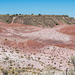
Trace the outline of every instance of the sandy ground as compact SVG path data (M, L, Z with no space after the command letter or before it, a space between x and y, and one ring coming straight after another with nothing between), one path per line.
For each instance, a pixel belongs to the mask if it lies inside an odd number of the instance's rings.
M74 30L75 26L75 25L70 25L72 26L67 25L63 25L57 26L53 28L46 28L31 26L27 25L15 24L11 23L13 24L8 24L0 23L0 66L2 66L7 67L12 65L8 63L11 59L13 61L12 66L15 67L28 67L28 66L32 67L32 66L37 69L44 70L47 66L51 66L56 68L54 69L65 70L67 69L65 68L68 68L72 66L71 62L70 61L71 56L75 56L75 28ZM3 61L6 61L7 65L4 65ZM9 58L8 60L4 58Z

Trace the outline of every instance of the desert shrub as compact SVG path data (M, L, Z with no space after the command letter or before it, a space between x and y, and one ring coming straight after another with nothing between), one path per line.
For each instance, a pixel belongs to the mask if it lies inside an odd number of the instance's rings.
M72 56L71 59L71 61L73 65L74 69L71 69L68 74L69 75L75 75L75 56Z
M7 70L3 70L3 75L8 75L8 71Z
M68 74L69 75L75 75L75 71L74 70L70 70Z
M41 16L41 14L37 14L40 16Z
M18 16L18 14L14 14L17 16Z
M9 15L8 13L7 15Z
M57 22L56 25L59 25Z
M9 57L6 57L5 60L9 60Z
M71 60L75 71L75 56L73 56L72 55Z
M5 69L2 67L0 69L2 71Z
M18 14L21 15L23 14Z
M33 13L30 15L35 15Z

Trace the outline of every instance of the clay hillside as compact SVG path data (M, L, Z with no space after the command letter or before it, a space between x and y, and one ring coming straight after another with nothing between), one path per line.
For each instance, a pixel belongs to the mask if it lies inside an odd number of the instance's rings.
M68 75L75 75L75 70L74 72L75 64L75 29L75 19L65 15L42 15L38 14L40 15L0 15L0 75L65 75L65 74L70 72L71 69L73 69L72 72L73 73ZM73 61L73 65L72 63Z
M15 14L17 15L0 15L0 22L7 23L18 23L26 25L31 25L40 26L41 25L45 27L45 26L48 27L52 27L56 25L65 24L69 24L70 25L75 24L75 19L66 15L40 15L42 14L36 15L21 15Z

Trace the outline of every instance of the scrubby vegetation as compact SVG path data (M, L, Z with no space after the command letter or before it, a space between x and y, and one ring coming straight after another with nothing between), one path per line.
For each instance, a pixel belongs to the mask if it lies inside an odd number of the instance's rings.
M16 14L12 15L8 14L6 15L1 15L0 17L0 21L5 23L0 23L0 42L0 75L66 75L75 75L75 59L74 54L75 56L75 51L73 49L75 44L71 42L73 42L74 38L73 39L69 38L72 36L70 35L63 34L57 29L60 29L62 27L62 24L69 24L74 24L75 23L75 19L73 18L71 18L66 15L40 15L42 14L34 15L35 14L28 15ZM60 24L61 24L61 25L51 29L52 28L42 28L45 27L52 27ZM64 25L63 26L63 28L65 27L66 28L67 26L69 27L73 26L73 25L69 26L69 25ZM69 28L69 32L73 33ZM21 23L19 24L12 24L14 23ZM5 24L7 23L13 23L11 24ZM44 26L42 27L36 27L38 26ZM31 25L37 25L35 26L30 26ZM22 24L27 24L25 25L20 25ZM73 29L75 27L72 27L72 28ZM64 30L64 28L63 30L62 28L63 32ZM69 20L71 19L72 21ZM71 57L71 61L70 58L70 57ZM27 26L28 24L29 26ZM67 41L67 45L66 43ZM74 34L73 35L74 37ZM73 68L70 68L71 67Z
M73 66L74 69L71 69L68 74L69 75L75 75L75 56L72 56L71 59Z
M75 69L75 56L74 56L70 58L72 59L71 60L74 67L74 71Z
M72 55L71 60L73 67L73 69L70 69L68 73L65 74L68 75L75 75L75 56L73 56Z
M60 70L57 70L54 68L48 66L44 71L39 70L41 69L36 69L32 67L31 69L31 67L21 68L16 68L10 67L6 69L2 67L0 67L0 75L58 75L56 74L61 75L66 75L64 74L69 75L75 75L75 70L73 69L69 70L67 73L59 71ZM73 57L71 58L73 66L75 65L74 61L75 63L75 57Z
M11 14L4 15L0 15L0 22L8 23L12 23L12 20L14 24L15 23L18 23L26 25L34 25L39 26L40 25L44 27L52 27L56 25L65 24L70 24L68 25L75 24L75 19L70 17L66 15L40 15L42 14L34 15L33 13L30 15L17 14L9 15ZM15 19L13 18L15 17ZM13 20L14 19L14 22Z
M11 68L4 69L2 66L0 69L0 75L53 75L58 74L58 71L60 75L61 74L62 75L63 73L59 71L49 69L49 68L45 71L42 72L42 71L39 72L38 68L36 72L34 68L34 72L33 70L30 69L32 68L19 68L21 69L11 67Z

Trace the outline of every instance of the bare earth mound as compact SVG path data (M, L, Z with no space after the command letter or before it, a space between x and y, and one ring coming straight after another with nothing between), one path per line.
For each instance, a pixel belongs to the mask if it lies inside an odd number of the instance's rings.
M75 36L75 25L70 25L72 26L68 25L70 26L65 26L64 28L60 29L60 32L66 34Z

